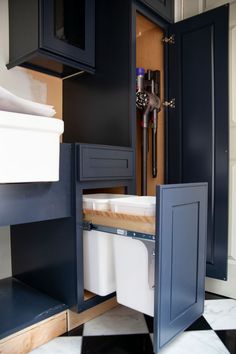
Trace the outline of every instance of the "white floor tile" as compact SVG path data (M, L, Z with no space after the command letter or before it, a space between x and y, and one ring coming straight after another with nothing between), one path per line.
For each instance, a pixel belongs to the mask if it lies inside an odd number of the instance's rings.
M236 329L236 300L228 299L222 299L218 300L206 300L205 303L204 317L213 329L217 330L232 329Z
M84 336L99 335L110 335L129 334L148 333L148 329L143 314L123 306L117 306L117 307L98 317L88 322L84 325L84 329L83 334Z
M193 331L185 332L179 335L171 342L165 347L161 350L161 354L220 354L229 354L229 352L218 337L214 331L210 330L204 331Z
M30 353L35 354L81 354L82 337L58 337L45 344L40 347L37 348L30 352Z

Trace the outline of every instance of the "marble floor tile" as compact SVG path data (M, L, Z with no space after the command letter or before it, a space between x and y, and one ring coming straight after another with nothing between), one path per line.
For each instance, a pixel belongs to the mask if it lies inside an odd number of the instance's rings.
M67 332L61 336L81 336L83 335L83 331L84 325L80 325L80 326L73 329L68 332Z
M168 344L161 350L161 354L220 354L228 354L230 353L213 330L207 330L205 331L191 331L185 332L181 334Z
M153 348L151 340L149 334L139 334L135 335L127 335L93 336L83 338L82 353L80 354L153 354Z
M231 354L236 354L236 330L217 330L216 333L227 348Z
M211 327L203 316L202 316L198 319L191 325L186 329L186 331L201 330L209 330L213 329Z
M205 299L208 300L223 299L228 299L227 297L212 293L209 292L205 292Z
M149 332L149 333L153 333L154 323L154 318L148 315L144 314L144 319L145 317L146 322Z
M211 327L203 316L200 317L200 318L196 320L193 324L188 327L185 331L189 331L198 330L196 331L205 330L209 330L213 329ZM149 331L149 333L153 333L153 318L149 316L145 315L144 314Z
M83 335L86 336L112 335L129 334L148 333L148 329L143 314L123 306L117 306L117 307L98 317L85 323L84 328Z
M232 329L236 329L236 300L230 299L222 299L220 300L206 300L205 302L205 306L204 313L203 315L212 328L212 329L217 330Z
M83 337L58 337L43 345L37 348L30 352L30 353L35 354L81 354L82 338Z

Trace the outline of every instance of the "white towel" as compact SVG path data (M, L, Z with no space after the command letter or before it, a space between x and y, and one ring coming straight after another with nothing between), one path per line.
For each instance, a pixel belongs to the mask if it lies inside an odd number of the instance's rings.
M34 115L50 117L54 116L56 112L55 111L53 106L38 103L18 97L8 91L2 87L0 87L0 110L13 112L29 114Z

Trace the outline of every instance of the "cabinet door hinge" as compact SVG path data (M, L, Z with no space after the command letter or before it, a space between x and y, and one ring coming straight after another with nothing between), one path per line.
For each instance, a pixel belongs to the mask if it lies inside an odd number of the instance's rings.
M173 98L169 101L167 101L167 100L162 103L162 105L166 107L173 108L174 110L175 106L175 98Z
M165 37L161 40L166 44L175 44L175 37L173 33L172 35L168 37Z

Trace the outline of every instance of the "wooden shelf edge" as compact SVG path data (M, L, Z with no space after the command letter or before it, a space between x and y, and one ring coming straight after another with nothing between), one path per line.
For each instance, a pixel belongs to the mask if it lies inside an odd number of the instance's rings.
M81 313L77 313L71 310L68 310L68 322L67 327L68 325L68 331L72 330L77 327L98 316L108 311L117 306L118 306L118 304L115 297L114 297L100 304Z
M114 213L110 211L101 211L84 209L83 212L84 221L91 222L94 224L123 229L144 233L155 235L155 216L130 215L128 214Z
M38 347L59 336L67 332L67 310L66 310L49 318L24 329L13 334L7 337L0 340L0 354L25 354Z

